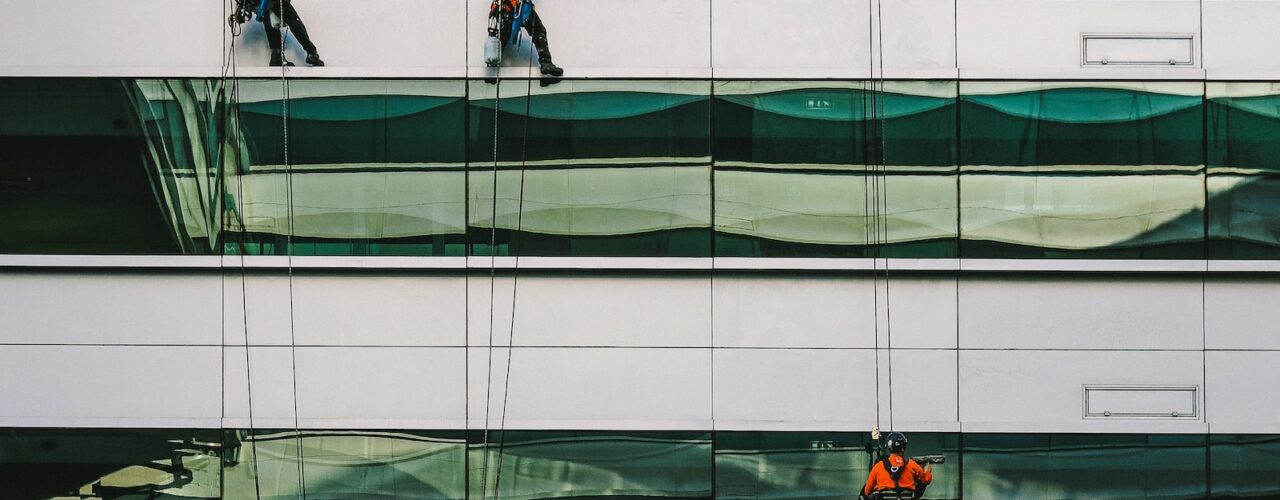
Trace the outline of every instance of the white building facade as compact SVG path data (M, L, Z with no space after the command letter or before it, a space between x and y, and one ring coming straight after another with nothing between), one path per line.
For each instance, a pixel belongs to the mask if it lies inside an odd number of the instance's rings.
M1280 346L1280 54L1280 2L1265 0L539 0L563 82L540 81L527 36L497 71L483 65L488 0L292 0L328 66L312 68L290 36L286 53L299 67L270 67L261 23L227 26L232 3L208 0L146 5L122 0L10 2L0 23L0 335L0 498L161 498L855 498L867 471L870 429L907 432L913 454L946 454L926 498L1236 498L1280 495Z

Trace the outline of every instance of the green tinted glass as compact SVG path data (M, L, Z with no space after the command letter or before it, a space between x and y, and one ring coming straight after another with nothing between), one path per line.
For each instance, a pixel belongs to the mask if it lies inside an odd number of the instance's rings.
M712 493L712 448L710 434L694 432L511 431L487 433L489 446L485 446L485 433L473 431L470 435L469 474L469 498L527 499L532 498L592 498L599 497L642 498L709 498Z
M220 432L216 430L90 429L5 429L0 432L0 497L9 499L74 498L222 498L221 481Z
M1203 87L1201 83L1116 83L961 82L960 136L962 257L978 258L1201 258L1204 244Z
M228 241L227 253L317 255L462 255L465 213L464 108L465 87L462 81L310 80L290 82L287 88L278 80L241 81L239 121L246 166L231 182L228 220L239 234Z
M228 431L224 494L226 498L379 498L459 499L465 496L465 443L462 432L376 431L257 431Z
M1212 498L1273 498L1280 497L1280 436L1272 435L1211 435L1210 440L1210 458L1211 470L1210 481Z
M963 434L963 495L968 498L1202 498L1207 494L1206 436L1202 435L1109 435L1087 434Z
M957 233L955 139L955 82L768 82L732 81L715 83L715 196L716 255L728 257L835 257L840 256L955 257Z
M213 252L210 240L217 237L218 173L221 166L214 124L219 96L219 83L199 80L39 79L0 79L0 218L0 253L31 254L205 254Z
M474 254L561 256L706 256L710 254L709 83L690 81L569 81L544 89L510 81L499 86L475 80L470 86L469 185L470 243Z
M1280 259L1280 205L1275 202L1280 193L1280 135L1280 93L1269 83L1234 82L1207 84L1207 138L1209 162L1207 183L1208 195L1208 215L1209 257L1219 259Z

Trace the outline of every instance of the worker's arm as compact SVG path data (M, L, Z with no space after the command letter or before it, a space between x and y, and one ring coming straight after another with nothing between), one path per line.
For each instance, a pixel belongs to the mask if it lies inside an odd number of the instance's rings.
M862 491L862 496L869 496L875 483L875 479L878 469L882 467L880 462L876 462L872 467Z
M932 468L932 464L930 463L925 465L921 470L920 468L920 473L916 479L923 484L927 485L931 483L933 479Z

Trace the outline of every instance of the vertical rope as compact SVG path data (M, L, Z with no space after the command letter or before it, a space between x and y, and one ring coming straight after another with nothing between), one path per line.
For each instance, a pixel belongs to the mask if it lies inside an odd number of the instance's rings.
M237 216L230 222L234 225L238 220L240 229L239 248L239 261L242 322L246 371L246 397L248 420L248 429L246 437L249 442L251 471L253 479L255 499L261 499L261 485L258 460L257 437L255 431L252 380L252 371L247 304L247 276L245 257L248 251L247 238L247 229L244 225L241 215L244 211L244 194L243 179L244 171L242 146L244 142L240 122L241 113L239 93L238 62L236 58L235 41L239 34L233 27L230 43L226 45L223 73L224 89L229 67L232 85L226 104L232 112L224 118L230 119L234 115L234 123L226 123L233 126L234 140Z
M497 202L499 165L499 127L502 77L499 63L494 84L493 138L492 159L490 238L489 243L490 262L489 269L489 300L487 356L483 438L482 443L482 465L481 500L487 498L487 492L489 465L489 448L492 380L493 344L496 274L497 243L496 239L497 227ZM502 38L501 6L496 3L502 0L494 0L494 7L498 16L498 38ZM506 43L499 43L499 60L501 62Z
M521 163L517 204L517 223L512 237L511 252L514 257L512 276L511 315L508 334L507 357L505 371L502 402L499 425L499 439L494 491L496 499L500 497L500 483L504 458L505 435L505 426L509 396L510 379L514 344L514 333L516 318L520 253L516 244L522 229L523 210L526 174L527 170L527 150L531 109L533 76L532 71L534 46L530 42L530 55L528 72L521 156Z
M874 237L876 233L873 200L874 179L873 160L874 152L871 148L871 134L870 115L875 104L874 87L873 83L875 64L874 4L868 2L868 61L869 79L862 89L862 104L864 113L862 127L862 149L864 153L863 179L864 197L864 223L863 227L865 244L872 258L873 309L872 316L875 376L875 405L876 411L875 422L878 429L881 422L880 358L879 325L879 305L878 301L879 289Z
M303 500L307 498L305 474L305 457L298 411L298 393L296 353L297 345L296 341L294 303L293 236L295 232L295 218L292 167L289 155L291 146L289 132L290 111L289 106L291 97L287 65L283 64L285 49L289 32L284 7L287 0L279 0L281 26L280 47L282 60L281 71L282 95L282 123L283 157L286 178L287 228L285 250L287 273L289 308L289 324L293 415L299 489Z
M875 120L879 145L877 149L879 170L877 192L878 199L882 204L877 207L877 223L880 230L876 251L877 259L882 258L884 246L888 244L889 239L888 226L889 199L888 187L887 148L882 97L885 90L883 36L883 16L881 0L876 0L877 45L880 87L876 94ZM884 261L885 300L885 320L886 342L888 351L887 360L889 366L887 375L889 396L888 404L890 430L894 428L893 398L892 329L889 264L886 257Z

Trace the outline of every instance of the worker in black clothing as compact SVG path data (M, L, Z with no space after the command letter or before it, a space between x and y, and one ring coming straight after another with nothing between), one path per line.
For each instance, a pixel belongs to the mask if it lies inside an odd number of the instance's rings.
M301 19L290 0L261 0L258 12L259 20L263 23L271 51L270 66L293 66L293 63L284 58L280 26L274 25L271 19L273 13L283 24L288 26L291 32L306 52L305 62L312 66L324 66L325 64L319 57L316 47L312 42Z
M553 63L548 44L547 31L531 0L523 0L528 3L529 13L528 18L523 24L523 29L530 34L535 49L538 55L539 67L541 74L554 77L563 76L564 70ZM520 14L521 0L494 0L491 6L490 18L499 26L499 33L489 33L497 36L504 43L510 39L513 26L516 16Z

